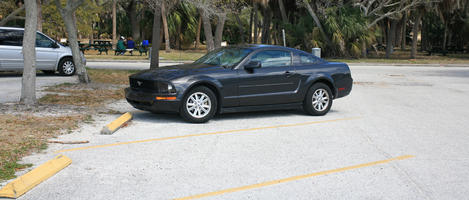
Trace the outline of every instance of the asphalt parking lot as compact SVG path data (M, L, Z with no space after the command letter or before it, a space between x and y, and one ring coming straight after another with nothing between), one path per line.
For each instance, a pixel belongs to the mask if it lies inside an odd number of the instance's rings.
M306 115L301 111L276 111L220 115L206 124L188 124L176 115L153 114L134 110L122 101L112 106L118 110L134 112L134 121L112 135L99 135L100 128L118 116L99 117L94 124L88 124L72 134L61 136L60 140L89 140L90 144L74 145L53 144L46 152L24 158L25 162L40 164L54 157L59 151L73 160L71 165L27 193L19 199L173 199L182 198L191 199L200 197L206 199L467 199L469 195L469 122L469 67L351 66L355 83L351 95L334 101L331 111L326 116L314 117Z
M0 74L0 103L4 103L17 102L20 100L22 83L22 76L21 72L4 72ZM67 82L78 82L77 77L75 76L70 77L54 75L49 75L38 73L36 79L36 88L40 88L46 86L54 85ZM43 94L39 92L36 94L39 99Z

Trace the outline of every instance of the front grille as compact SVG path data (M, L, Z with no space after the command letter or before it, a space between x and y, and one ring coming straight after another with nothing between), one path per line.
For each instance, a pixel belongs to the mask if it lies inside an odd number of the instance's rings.
M135 79L130 78L130 84L131 88L136 89L150 90L154 91L158 91L158 84L157 86L156 81L147 80L143 80Z

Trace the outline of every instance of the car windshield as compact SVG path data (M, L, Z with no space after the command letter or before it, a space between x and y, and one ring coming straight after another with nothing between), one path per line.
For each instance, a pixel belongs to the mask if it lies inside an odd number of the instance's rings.
M210 52L204 56L194 62L195 63L200 64L219 65L225 67L232 67L237 64L244 58L252 51L251 49L243 48L223 48Z

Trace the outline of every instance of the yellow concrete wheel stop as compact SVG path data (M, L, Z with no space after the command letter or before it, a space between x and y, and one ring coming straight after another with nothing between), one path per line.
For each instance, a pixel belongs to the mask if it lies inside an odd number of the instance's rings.
M53 159L48 161L27 173L17 178L9 183L4 187L0 191L0 197L17 198L24 194L31 189L52 176L72 163L71 159L63 155L59 155Z
M122 115L118 118L109 124L103 127L102 131L101 129L101 134L112 134L120 128L126 123L131 120L133 116L132 115L132 114L128 112Z

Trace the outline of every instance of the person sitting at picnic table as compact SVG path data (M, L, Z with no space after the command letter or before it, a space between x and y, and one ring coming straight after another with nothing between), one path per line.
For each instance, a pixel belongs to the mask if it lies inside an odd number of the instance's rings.
M149 41L147 40L143 40L142 43L142 47L145 49L147 49L149 45Z
M132 39L132 37L129 37L127 40L127 49L125 49L131 53L132 56L132 53L135 47L135 43Z
M117 55L121 54L119 55L124 55L124 54L126 50L126 48L124 42L124 38L125 37L121 36L117 43L117 49L116 53Z

